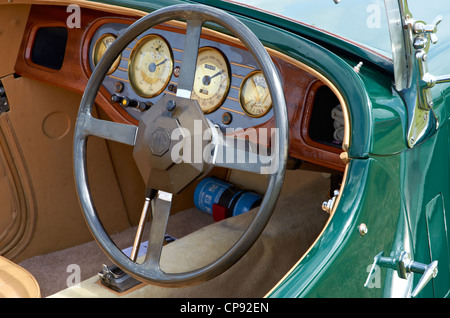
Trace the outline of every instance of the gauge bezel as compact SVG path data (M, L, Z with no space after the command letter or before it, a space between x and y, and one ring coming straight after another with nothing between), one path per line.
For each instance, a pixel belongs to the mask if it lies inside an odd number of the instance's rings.
M169 42L162 36L158 34L152 33L144 36L138 40L136 44L133 48L130 54L128 64L127 70L129 82L134 92L141 97L146 98L151 98L157 96L163 92L166 88L170 81L172 77L174 68L174 61L172 48ZM164 42L167 46L169 52L171 65L171 69L167 78L163 86L157 92L150 94L146 94L139 89L134 82L133 77L133 73L135 72L131 70L133 65L136 52L146 43L152 38L158 38Z
M205 51L213 51L220 55L225 63L227 74L228 82L225 90L220 100L216 105L212 107L207 110L202 110L204 114L208 114L213 112L220 108L226 99L228 95L231 85L231 69L230 64L226 56L222 51L215 47L211 46L204 46L200 48L199 47L198 56ZM196 70L197 72L198 62L198 57L197 60ZM195 87L195 76L194 78L194 82L193 87ZM193 88L193 92L194 94L194 90ZM192 99L192 94L191 97Z
M239 103L241 107L241 108L245 113L248 116L254 118L259 118L264 116L268 114L272 108L273 104L272 99L271 97L271 102L270 107L268 107L266 111L263 113L256 115L249 112L247 110L242 104L241 100L242 100L243 93L243 89L248 80L252 77L258 74L262 75L266 81L267 84L267 82L262 71L260 70L255 70L247 74L247 75L242 81L239 90ZM270 96L270 91L269 94Z
M107 37L113 37L115 41L118 37L114 34L110 33L105 33L100 36L96 41L93 48L92 53L92 63L94 67L95 68L100 61L101 57L97 62L96 58L97 54L96 53L102 41ZM122 54L120 54L111 66L108 72L107 71L107 75L109 75L115 72L119 66L121 60Z

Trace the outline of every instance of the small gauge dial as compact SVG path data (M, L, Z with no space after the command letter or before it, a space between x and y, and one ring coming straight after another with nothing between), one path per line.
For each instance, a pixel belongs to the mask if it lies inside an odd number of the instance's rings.
M165 39L158 35L152 34L144 37L136 44L130 56L128 68L128 72L130 83L136 93L142 97L149 98L153 97L161 93L169 83L173 69L173 57L171 49Z
M197 100L204 113L209 113L217 109L222 103L226 97L230 84L230 74L228 64L223 55L217 49L206 47L199 50L193 90L191 98Z
M96 41L92 55L94 68L95 68L106 51L112 44L115 40L116 36L108 33L103 35ZM119 65L121 59L121 55L119 55L110 68L107 74L111 74L116 70Z
M240 102L241 106L247 115L254 117L260 117L268 113L272 106L272 102L269 90L264 76L261 71L254 71L247 76L244 80L241 85L240 92Z

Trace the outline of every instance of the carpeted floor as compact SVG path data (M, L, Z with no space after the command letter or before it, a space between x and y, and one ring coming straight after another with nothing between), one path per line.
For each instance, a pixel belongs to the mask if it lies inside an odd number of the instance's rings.
M81 281L82 281L95 275L102 270L102 264L111 265L112 263L94 240L84 244L63 250L43 255L36 256L26 260L22 261L19 265L28 270L36 279L40 285L42 298L75 284L79 272ZM171 216L167 229L167 233L176 238L180 238L194 231L214 222L210 216L195 209L190 209ZM132 246L136 232L136 228L134 227L123 232L111 235L118 248L124 249ZM149 236L147 232L150 226L146 226L144 234L144 238Z
M321 203L328 198L329 188L329 180L325 178L319 173L300 172L288 173L277 208L282 211L284 221L273 227L268 226L269 231L267 237L268 241L262 241L265 247L269 241L278 241L284 248L296 244L299 239L303 241L301 247L295 247L295 256L284 265L282 274L289 269L307 249L321 231L328 218L328 214L321 210ZM34 257L24 261L19 264L33 274L40 285L42 297L46 297L73 284L74 270L79 270L82 281L97 274L102 268L102 264L112 264L94 241L93 241L88 243L61 251ZM214 222L210 216L195 209L190 209L171 216L168 226L167 233L176 238L180 238L188 234ZM123 249L132 245L136 229L132 228L122 233L118 233L112 236L117 246ZM289 231L302 234L287 237ZM280 247L270 247L270 255ZM280 229L286 228L286 236L280 233ZM269 262L280 263L272 257ZM297 219L296 223L290 222L293 218ZM280 235L280 239L274 237ZM289 258L283 255L283 259Z

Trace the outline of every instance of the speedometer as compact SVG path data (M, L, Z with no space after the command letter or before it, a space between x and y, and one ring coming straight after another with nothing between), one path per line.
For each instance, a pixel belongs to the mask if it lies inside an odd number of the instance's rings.
M240 90L240 103L242 108L246 114L252 117L260 117L268 113L272 106L272 101L268 87L264 76L261 71L254 71L247 76L242 83Z
M148 98L153 97L161 93L169 83L173 69L173 57L171 49L165 39L160 36L155 34L151 34L144 37L138 41L131 54L129 60L128 71L130 83L135 92L142 97Z
M230 86L230 75L228 64L223 55L217 50L213 48L205 47L199 50L193 90L191 98L197 100L204 113L209 113L218 108L225 99Z

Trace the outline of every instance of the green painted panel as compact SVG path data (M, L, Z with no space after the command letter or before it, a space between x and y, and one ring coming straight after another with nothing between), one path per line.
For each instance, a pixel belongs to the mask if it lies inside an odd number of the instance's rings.
M450 275L449 264L449 248L447 234L446 218L442 195L440 194L428 203L426 207L426 221L428 233L431 261L439 260L438 271L438 276L433 280L432 284L435 296L440 298L446 296L449 290ZM416 280L420 279L419 274L415 279Z
M366 160L352 160L349 170L350 174L339 205L331 222L316 245L311 252L285 280L271 293L270 297L382 297L385 286L386 269L381 269L380 275L381 283L373 282L369 288L365 288L364 284L368 276L368 272L374 256L383 250L388 255L394 245L394 240L397 236L397 231L404 209L397 184L380 164L375 159ZM364 222L368 227L368 233L363 237L359 235L358 226Z

